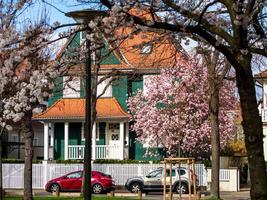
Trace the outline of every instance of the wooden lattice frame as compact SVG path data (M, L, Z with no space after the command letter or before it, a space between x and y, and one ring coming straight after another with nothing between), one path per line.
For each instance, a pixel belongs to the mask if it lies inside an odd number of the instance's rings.
M195 159L193 158L165 158L164 161L164 185L163 196L163 200L166 200L166 174L167 164L171 165L170 166L170 185L168 199L171 200L173 199L172 186L172 170L173 164L178 164L178 168L182 167L181 166L181 164L186 163L187 167L188 179L188 190L189 192L188 199L191 200L192 196L191 191L191 176L190 165L192 165L193 181L193 198L196 200L197 198L196 185L195 166ZM182 199L182 195L180 191L179 195L179 199L181 200ZM180 172L179 175L179 180L181 180L180 176Z

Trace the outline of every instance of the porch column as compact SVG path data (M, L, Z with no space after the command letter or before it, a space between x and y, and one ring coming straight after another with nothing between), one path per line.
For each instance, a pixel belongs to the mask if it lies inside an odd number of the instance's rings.
M54 160L54 133L55 135L54 130L54 123L51 123L51 129L50 142L49 157L50 158L53 160Z
M96 130L97 132L96 127L96 123L93 124L92 133L92 160L95 160L96 158Z
M125 137L126 145L129 146L129 122L126 122L125 125Z
M119 142L120 140L120 146L119 144L120 148L120 156L119 156L120 158L118 159L123 160L124 158L124 122L120 122L120 133L119 138L120 138Z
M48 138L49 125L48 123L44 123L44 160L48 160L48 148L49 150L48 144L49 136Z
M54 148L54 123L51 123L51 129L50 142L50 146L53 146Z
M66 122L64 124L64 159L67 160L68 160L68 150L69 136L69 124L70 123Z

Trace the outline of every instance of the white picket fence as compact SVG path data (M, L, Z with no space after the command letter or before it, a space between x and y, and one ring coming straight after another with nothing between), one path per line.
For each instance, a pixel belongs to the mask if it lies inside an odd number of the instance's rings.
M131 177L144 175L153 170L159 167L163 167L163 164L93 164L92 169L103 172L111 175L115 181L116 185L124 185L127 179ZM33 164L33 172L32 183L34 189L43 189L47 181L57 177L61 176L70 172L83 169L83 164L65 164L47 163L45 162L41 164ZM3 164L3 184L4 188L23 188L24 164ZM207 171L203 164L196 164L196 173L198 177L199 181L199 185L203 186L207 186ZM226 174L225 171L220 173Z

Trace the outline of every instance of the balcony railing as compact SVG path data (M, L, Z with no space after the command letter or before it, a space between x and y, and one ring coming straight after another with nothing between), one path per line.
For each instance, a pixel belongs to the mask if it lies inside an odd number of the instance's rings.
M120 159L120 146L102 145L96 145L95 150L95 155L92 155L93 158L98 159ZM84 145L69 145L68 148L68 158L71 159L83 159L84 157Z

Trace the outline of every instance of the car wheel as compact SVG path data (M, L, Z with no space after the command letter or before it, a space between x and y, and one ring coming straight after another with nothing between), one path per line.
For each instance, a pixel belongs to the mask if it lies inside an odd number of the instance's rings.
M102 185L101 185L97 183L98 184L94 184L92 187L92 190L94 194L99 194L103 192L103 188Z
M130 190L130 192L134 193L138 193L138 191L141 191L141 184L136 182L134 183L132 183L129 188Z
M179 194L181 193L182 194L187 194L188 192L188 188L187 184L182 182L181 184L178 183L175 188L175 192ZM180 188L179 186L180 184Z
M55 193L60 192L60 186L58 184L54 183L50 186L50 189L51 193Z

